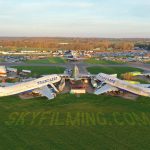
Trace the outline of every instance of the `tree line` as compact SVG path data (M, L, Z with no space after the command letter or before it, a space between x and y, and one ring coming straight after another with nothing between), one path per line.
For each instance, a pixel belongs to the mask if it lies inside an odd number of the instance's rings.
M0 38L0 47L1 49L6 48L14 50L19 49L27 49L34 48L38 49L55 50L59 50L57 49L66 50L90 50L97 49L97 48L102 51L109 50L131 50L134 48L135 42L128 40L122 40L118 39L118 40L107 39L89 38L4 38Z

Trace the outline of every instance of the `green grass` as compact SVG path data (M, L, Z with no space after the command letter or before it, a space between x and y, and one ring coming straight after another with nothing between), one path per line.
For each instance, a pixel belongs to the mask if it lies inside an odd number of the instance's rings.
M96 60L95 58L91 58L84 61L87 63L92 64L123 64L125 63L117 61L103 60Z
M135 80L138 81L142 84L149 84L150 82L145 80L139 79Z
M49 60L47 59L41 59L37 60L28 60L24 62L30 64L35 63L44 64L48 64L49 62Z
M102 72L103 73L112 74L116 74L117 73L120 78L120 75L124 73L129 72L137 71L142 72L142 69L135 68L129 67L121 67L115 66L117 67L91 67L87 68L90 73L96 74Z
M62 63L66 63L66 60L62 58L57 57L53 57L48 59L49 61L49 63L57 63L61 64Z
M18 71L20 71L24 69L25 70L31 70L32 71L31 75L37 75L50 74L54 74L55 72L55 74L59 73L57 74L62 73L63 73L64 69L63 67L59 67L45 66L40 67L38 66L33 66L35 67L31 66L16 66L18 67L14 67L18 69Z
M143 123L139 124L141 120L137 121L129 114L134 113L141 117L141 113L146 113L149 117L150 111L150 103L149 98L139 97L137 101L131 101L127 100L117 97L102 95L99 96L88 94L77 97L75 95L65 94L63 95L58 95L53 101L49 101L45 98L36 98L28 100L21 100L18 96L2 97L0 99L0 150L41 150L45 149L60 150L84 150L82 149L91 150L146 150L150 148L150 141L149 143L150 135L150 127L149 129L150 121L150 116L147 120L147 124L145 125ZM88 113L92 115L92 112L94 115L101 112L100 118L100 122L92 125L87 123L80 115L80 125L76 124L72 126L67 124L66 114L70 113L74 120L74 118L77 113L82 114ZM35 72L40 74L55 73L58 71L51 67L17 67L23 69L31 69ZM127 68L103 68L97 67L99 68L90 68L91 72L108 71L109 73L113 73L127 71L131 69ZM113 116L114 112L120 113L117 116L117 120L119 123L116 122L116 117ZM47 113L53 112L55 115L54 121L52 116ZM21 118L21 114L23 118L24 113L28 113L25 119ZM33 114L38 116L33 120ZM49 124L53 119L53 123L51 125ZM61 123L63 125L58 125ZM55 114L58 113L58 116ZM125 116L126 113L127 119ZM61 72L60 70L57 72Z
M46 64L50 64L48 63L55 64L59 64L67 62L62 58L56 57L53 57L46 59L32 60L28 60L25 62L30 64L33 63Z
M150 134L148 134L150 131L149 125L138 125L138 123L132 125L126 122L122 116L120 116L119 120L124 121L124 125L116 124L115 119L112 114L115 112L119 112L120 114L131 113L141 114L143 112L149 115L150 109L150 103L149 98L139 98L136 102L125 100L115 97L108 96L82 95L79 98L74 95L60 95L52 101L47 101L46 98L41 98L29 100L21 100L15 96L1 98L0 101L0 134L0 149L22 150L31 149L44 150L42 149L68 150L72 149L73 150L84 150L82 149L91 150L98 150L96 149L107 150L105 149L111 150L118 149L125 150L129 149L134 150L147 150L150 146L149 140L150 138ZM66 120L66 113L69 112L73 116L79 112L86 113L95 114L99 112L103 113L100 118L102 123L105 118L106 122L104 125L100 124L93 125L91 124L83 123L80 125L75 125L73 126L65 124ZM46 117L40 124L41 116L40 114L32 123L32 112L40 113L42 114L48 112L57 112L61 115L56 124L56 122L51 125L49 123L51 119L51 115L43 115ZM26 120L20 120L19 118L22 112L26 113L30 112L30 114L24 118ZM57 125L59 121L59 123L64 123L64 125ZM11 115L17 112L18 114ZM113 123L110 125L110 121ZM9 117L12 115L10 119Z

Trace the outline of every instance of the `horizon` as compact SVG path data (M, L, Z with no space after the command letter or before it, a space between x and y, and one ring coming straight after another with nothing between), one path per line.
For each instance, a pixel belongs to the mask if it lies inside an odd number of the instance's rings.
M0 27L0 33L1 37L60 37L87 38L150 38L150 16L149 12L150 2L147 0L138 0L132 1L128 0L124 1L116 0L78 0L71 2L68 0L55 0L57 1L46 0L42 2L39 0L25 0L21 1L17 0L5 0L7 1L0 0L0 18L1 22Z
M73 38L88 39L150 39L150 37L145 37L147 38L143 37L81 37L83 36L79 37L73 36L71 37L67 36L69 37L65 36L0 36L0 38Z

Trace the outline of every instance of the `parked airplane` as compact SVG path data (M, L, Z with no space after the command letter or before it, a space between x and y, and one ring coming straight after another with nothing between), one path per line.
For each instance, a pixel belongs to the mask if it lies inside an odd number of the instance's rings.
M147 96L150 97L150 84L133 84L132 82L121 80L117 78L117 74L107 75L109 74L99 73L98 75L94 75L89 73L90 74L82 74L79 72L79 68L75 65L74 69L73 70L71 75L68 74L68 78L71 80L77 81L78 80L90 79L91 81L92 86L96 89L95 90L94 94L98 95L109 92L114 91L118 91L120 90L127 91L134 94L143 96ZM101 82L101 85L98 86L97 82Z
M0 96L6 96L13 95L26 92L31 91L34 93L38 93L42 96L46 96L48 99L52 99L56 96L55 92L57 92L59 92L58 91L54 84L60 82L59 87L58 85L60 91L62 91L65 85L65 80L68 79L76 81L83 80L91 80L91 83L95 89L94 95L95 94L97 95L113 91L118 91L120 90L127 91L134 94L143 96L147 96L150 97L150 84L133 84L127 81L122 80L118 79L116 74L112 75L104 74L105 73L100 73L96 75L93 75L89 73L85 74L81 74L77 66L75 66L72 72L72 74L70 73L65 72L64 74L61 74L47 75L43 77L29 81L18 83L4 87L0 87ZM49 86L49 84L52 88L50 90ZM54 93L53 90L55 91Z
M84 75L79 72L79 68L75 65L71 75L69 77L70 80L75 80L75 81L83 79L83 77L86 78L83 76Z
M58 91L54 85L54 83L56 83L60 81L61 79L61 77L55 74L53 75L48 75L44 77L38 78L40 79L35 79L31 81L25 82L23 82L9 86L4 87L0 87L0 97L4 96L8 96L17 94L29 91L31 91L41 94L42 96L46 96L49 100L50 99L54 98L54 93L52 93L48 87L49 84L56 92Z
M64 75L66 79L68 79L76 81L80 80L89 79L95 75L89 74L84 74L80 73L79 68L77 66L76 64L73 69L72 71L71 69L71 73L69 69L69 72L65 72L65 74L62 74L62 78Z
M134 94L144 96L150 97L150 84L133 84L129 82L122 80L119 79L110 75L102 73L99 74L95 77L97 80L102 82L102 83L101 87L95 90L94 94L98 95L101 94L113 91L118 91L120 90L127 91Z
M67 60L72 61L78 61L87 59L87 58L79 56L78 54L72 51L70 51L65 57Z

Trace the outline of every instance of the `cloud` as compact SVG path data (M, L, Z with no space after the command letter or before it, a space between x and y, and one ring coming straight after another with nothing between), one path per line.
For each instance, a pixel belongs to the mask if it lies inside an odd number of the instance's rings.
M97 36L114 35L112 36L127 35L147 35L150 31L150 14L148 13L150 1L148 0L127 0L123 1L119 0L78 0L74 1L68 0L54 0L56 1L48 0L13 0L0 0L0 21L1 19L0 28L0 34L9 34L20 35L30 35L41 36L45 35L50 36L53 34L53 36L62 36L68 35L72 36L76 35L83 36L90 35Z
M15 15L20 17L21 15L26 16L30 14L31 15L36 15L42 13L48 14L55 12L56 15L57 13L58 15L59 11L63 11L59 14L66 12L67 11L71 11L67 14L71 14L75 12L72 11L83 10L88 10L94 8L94 3L86 1L74 1L64 0L62 1L58 0L51 2L46 0L41 2L42 1L33 1L35 0L29 1L20 1L14 0L13 4L10 0L2 1L0 0L0 17L5 18L2 16L6 16L15 17Z

